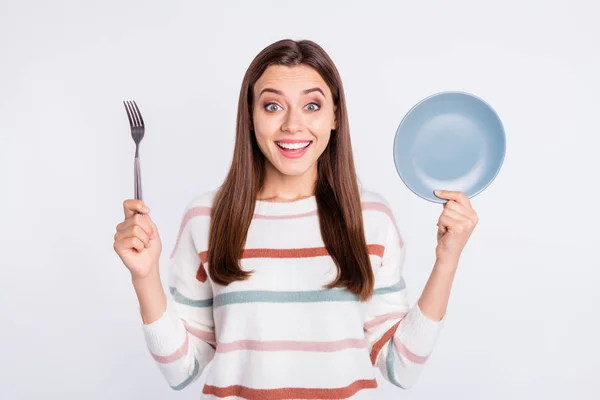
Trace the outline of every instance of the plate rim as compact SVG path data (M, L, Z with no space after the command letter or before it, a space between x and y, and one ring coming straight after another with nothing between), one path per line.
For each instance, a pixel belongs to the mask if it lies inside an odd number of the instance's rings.
M396 143L398 140L398 133L408 117L415 109L425 102L433 98L450 94L456 94L472 98L480 102L490 110L499 122L503 148L502 154L497 169L487 183L482 188L467 197L471 200L482 192L495 180L503 166L505 160L507 149L507 142L504 124L497 112L489 103L480 97L472 93L459 90L446 90L431 94L421 99L406 112L396 129L392 148L394 164L397 174L408 189L417 196L425 200L435 203L442 204L447 202L448 200L437 197L432 191L431 196L433 197L428 197L414 190L405 179L398 165L395 153Z

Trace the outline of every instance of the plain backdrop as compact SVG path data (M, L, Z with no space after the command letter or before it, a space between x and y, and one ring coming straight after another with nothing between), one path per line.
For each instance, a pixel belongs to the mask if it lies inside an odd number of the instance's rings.
M378 375L380 399L600 399L598 321L600 272L599 247L600 45L599 5L593 1L297 1L0 1L0 399L198 399L202 381L176 393L167 386L144 345L136 299L127 272L112 249L113 234L122 217L122 201L133 196L133 145L122 100L136 99L148 127L141 148L144 195L163 237L163 260L172 249L184 207L193 196L220 185L231 161L238 95L242 77L253 57L267 45L282 38L311 39L323 46L337 64L345 86L357 170L362 184L389 199L408 245L406 277L413 302L419 296L433 264L437 221L442 206L422 200L407 189L396 173L392 156L393 137L401 118L416 102L437 91L460 90L478 95L495 107L507 131L507 153L502 170L489 188L471 200L481 220L465 250L455 282L444 332L417 385L409 390L397 389Z

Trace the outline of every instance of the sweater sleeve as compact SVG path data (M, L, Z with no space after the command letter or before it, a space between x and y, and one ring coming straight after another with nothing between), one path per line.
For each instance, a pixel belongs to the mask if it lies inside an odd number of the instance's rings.
M178 239L170 259L168 273L169 290L171 295L168 299L166 312L157 320L149 324L142 324L145 339L149 351L167 382L175 390L181 390L196 380L214 356L215 337L212 308L212 288L209 280L201 277L200 271L204 273L204 268L201 264L192 233L194 223L209 223L195 219L205 219L201 217L192 218L193 209L188 207L182 222Z
M375 268L375 292L368 304L365 321L365 334L370 346L371 360L374 366L378 367L385 379L397 386L406 389L412 387L418 379L426 362L434 347L445 320L435 321L430 319L422 313L417 303L411 306L408 301L406 285L402 275L406 251L401 235L392 216L388 232L381 265Z

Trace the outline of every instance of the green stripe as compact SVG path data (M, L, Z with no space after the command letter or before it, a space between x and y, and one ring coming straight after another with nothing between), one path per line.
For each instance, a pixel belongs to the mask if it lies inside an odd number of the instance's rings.
M169 290L175 302L186 305L194 307L211 307L213 304L213 299L200 300L196 300L188 298L179 293L176 288L170 286Z
M393 384L399 387L402 387L398 381L396 379L394 368L394 349L393 340L390 340L388 344L388 351L386 359L386 364L388 375L388 380Z
M197 377L199 370L199 364L198 360L194 357L194 370L193 370L191 375L184 381L178 385L174 386L171 386L171 388L178 391L183 389L187 386Z
M345 289L324 289L326 290L308 291L240 291L221 294L216 296L212 307L216 308L227 305L236 304L261 302L272 303L297 303L320 302L329 302L358 301L359 297ZM374 295L382 295L401 291L406 287L403 278L399 282L392 286L379 288L374 291Z
M374 290L374 295L380 295L397 292L401 291L406 288L405 282L403 278L401 278L397 283L391 286L379 288Z
M214 298L213 308L232 304L261 302L274 303L298 303L315 302L338 301L356 301L359 297L348 291L340 289L332 289L330 290L306 291L242 291L226 293L219 295Z

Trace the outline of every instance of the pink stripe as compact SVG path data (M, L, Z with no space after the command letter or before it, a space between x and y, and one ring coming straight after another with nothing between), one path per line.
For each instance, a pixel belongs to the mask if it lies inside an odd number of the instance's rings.
M210 216L211 211L211 207L193 207L185 214L180 226L180 228L177 239L170 257L172 259L175 253L180 241L183 232L188 222L193 218L199 216Z
M309 217L318 215L316 210L314 211L299 214L289 215L268 215L254 214L254 219L276 220L285 219L295 219Z
M384 322L395 319L401 319L405 317L407 313L403 312L395 312L393 313L385 314L377 317L372 320L369 321L364 324L364 330L368 330Z
M191 327L188 323L182 320L184 324L186 331L190 333L192 335L208 343L212 343L215 344L216 340L214 332L210 332Z
M396 221L392 212L385 204L376 202L364 202L363 205L363 210L371 210L381 212L387 215L391 220L393 224L397 234L399 238L399 242L401 249L404 245L404 241L402 236L398 228Z
M172 259L177 249L183 232L188 222L193 218L199 216L211 216L211 207L204 206L192 207L185 215L184 215L176 241L170 257ZM400 241L400 248L405 245L392 212L385 204L376 202L362 202L363 211L369 210L381 212L387 215L392 221ZM318 215L316 210L314 211L291 215L280 215L276 216L268 215L254 214L254 219L276 220L283 219L293 219L309 217Z
M403 356L412 362L418 364L424 364L430 356L420 356L413 353L404 345L396 335L394 335L393 340L394 345L397 351Z
M224 353L242 350L267 351L302 351L325 352L332 352L354 348L365 348L367 345L365 339L344 339L344 340L325 342L311 342L289 341L268 341L242 340L229 343L219 343L217 347L217 352Z
M171 363L181 358L187 354L189 346L189 338L186 333L186 338L184 344L174 353L168 356L159 356L151 352L152 357L158 362L164 364Z

